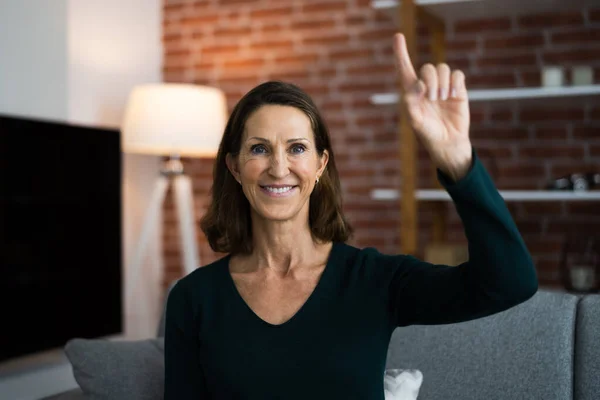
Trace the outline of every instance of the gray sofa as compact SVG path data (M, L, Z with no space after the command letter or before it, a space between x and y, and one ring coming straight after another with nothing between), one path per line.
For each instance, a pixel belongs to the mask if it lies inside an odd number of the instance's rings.
M423 382L418 400L443 400L452 399L469 400L492 399L600 400L600 295L576 295L541 289L529 300L504 312L477 320L456 324L399 328L393 334L388 353L388 368L403 368L420 369L423 373ZM87 398L78 390L51 397L45 400L79 400ZM162 336L163 328L162 320L157 334Z

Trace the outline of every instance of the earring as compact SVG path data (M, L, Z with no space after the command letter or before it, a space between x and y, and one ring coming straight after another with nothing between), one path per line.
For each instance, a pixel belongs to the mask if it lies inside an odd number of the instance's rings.
M316 183L317 185L319 181L319 177L317 177L316 179Z

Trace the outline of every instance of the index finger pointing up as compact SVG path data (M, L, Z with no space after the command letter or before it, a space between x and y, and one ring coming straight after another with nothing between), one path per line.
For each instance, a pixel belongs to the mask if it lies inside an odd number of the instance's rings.
M401 32L394 35L394 48L396 59L396 63L400 79L402 90L406 92L415 87L418 81L417 75L410 59L405 37Z

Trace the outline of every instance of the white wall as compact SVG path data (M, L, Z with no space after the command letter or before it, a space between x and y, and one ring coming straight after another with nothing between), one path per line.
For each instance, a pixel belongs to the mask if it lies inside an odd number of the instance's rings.
M137 84L160 81L162 60L161 28L162 24L162 0L0 0L0 114L27 116L94 126L119 127L129 91ZM123 227L124 265L127 266L133 252L153 185L159 170L159 158L151 156L123 155ZM162 234L160 230L152 237L142 280L137 286L137 304L125 304L125 335L132 339L154 336L162 307L160 303L160 284L162 268ZM65 368L63 356L63 364L54 367L32 368L27 372L3 378L0 370L0 398L21 399L34 399L76 386L69 368Z
M37 0L0 0L0 113L14 115L64 121L67 115L67 47L66 0L41 1Z
M161 0L68 0L68 120L73 123L119 127L129 93L136 84L161 81L162 52L161 32L162 26ZM123 159L124 165L124 265L128 265L138 237L147 203L159 170L159 161L158 157L125 155ZM126 335L131 338L152 337L155 333L162 305L158 302L162 267L161 233L160 228L150 244L142 282L137 283L138 303L126 305Z

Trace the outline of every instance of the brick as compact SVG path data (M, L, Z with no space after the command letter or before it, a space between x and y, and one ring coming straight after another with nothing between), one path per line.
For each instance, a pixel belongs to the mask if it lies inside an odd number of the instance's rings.
M584 43L597 43L600 39L600 29L578 29L573 31L563 32L557 32L552 34L551 39L552 44L558 44L562 45L567 44L571 44L578 45Z
M588 140L600 140L600 126L586 125L582 125L578 124L573 127L572 135L574 139L590 141Z
M260 9L250 10L249 15L251 20L263 20L271 18L286 18L293 14L293 6L277 7L271 7L273 6L264 9Z
M347 45L350 40L350 37L348 33L340 33L338 34L333 34L323 35L319 37L305 38L301 41L306 45L332 46L337 45Z
M542 55L543 63L550 64L565 65L566 63L593 62L598 59L598 51L600 51L600 47L596 48L579 49L569 50L552 50L544 51Z
M218 56L226 54L228 55L238 53L241 48L238 44L232 45L228 45L222 44L224 45L207 45L200 47L200 51L203 57L206 56L213 56L217 55Z
M497 107L495 107L490 110L489 115L490 121L495 122L512 122L515 118L515 113L512 109Z
M507 126L487 125L476 124L470 129L470 137L474 139L486 139L503 141L520 140L525 140L528 136L528 129L523 126Z
M583 120L584 116L584 110L581 108L570 108L564 109L537 107L533 106L531 107L522 109L519 114L519 118L521 122L538 122L561 121L574 121Z
M533 71L525 71L521 70L517 72L524 87L540 87L542 82L541 70L537 69Z
M356 82L349 82L338 85L338 89L340 93L351 93L362 92L375 93L382 92L385 88L384 84L380 84L368 82L364 83Z
M484 74L469 74L466 78L466 82L467 86L471 89L480 88L491 88L512 87L516 87L516 76L512 73L488 73Z
M344 49L340 50L330 51L328 56L329 60L333 61L356 60L371 59L374 55L374 50L366 48L368 49Z
M576 201L567 203L567 211L571 217L571 215L592 216L595 218L596 222L600 222L600 208L597 202L574 202Z
M361 42L367 42L375 40L390 40L390 47L391 47L393 36L396 31L394 29L386 28L380 28L376 29L367 31L359 33L358 38Z
M559 140L566 141L568 138L568 126L536 126L534 135L536 140Z
M589 215L597 215L597 211L596 214L584 214L583 218L576 216L569 216L569 220L562 220L550 219L548 223L547 230L548 234L566 234L570 233L597 234L600 232L600 220L594 222L588 220Z
M249 58L239 57L235 59L229 60L223 62L223 68L228 69L243 69L247 71L249 69L255 69L264 68L266 61L262 58Z
M538 47L544 45L544 38L541 32L537 32L535 33L521 34L506 36L507 37L489 38L485 39L484 44L485 51L513 49L525 48L530 49L533 47Z
M540 237L524 237L524 240L529 251L533 253L539 253L543 254L554 253L560 253L562 249L563 245L563 240L558 238Z
M509 18L496 18L492 19L487 19L465 20L456 22L454 26L454 30L456 34L477 33L491 32L498 31L508 31L511 27L511 23Z
M484 56L479 58L475 61L476 65L480 68L492 67L496 68L501 67L532 67L537 65L537 60L536 55L530 52L520 54L515 54L499 56Z
M381 128L385 122L381 116L375 115L370 115L368 116L361 116L354 119L355 124L360 128Z
M525 28L529 29L538 28L554 28L559 26L561 27L573 25L582 25L584 22L582 11L574 12L562 12L556 12L528 15L519 17L517 21L519 28Z
M348 1L324 2L320 1L313 3L303 3L301 11L304 13L319 13L323 14L330 13L341 13L346 11L348 7Z
M330 31L335 25L335 21L331 20L316 20L310 19L312 20L301 20L295 21L291 23L291 29L295 31L305 30L309 30L313 32L323 32Z
M284 40L263 40L259 42L250 43L249 47L251 52L291 52L294 46L294 42L291 40L282 39Z
M216 24L219 20L221 18L219 14L215 13L216 14L211 14L199 15L189 16L182 18L180 22L182 25L186 25L190 26L199 27Z
M539 181L544 177L545 173L545 169L542 165L538 164L534 165L525 165L521 162L514 165L507 165L504 163L498 163L499 175L504 179L513 179L518 180L518 179Z
M368 22L369 18L362 14L358 14L360 15L346 15L344 18L344 26L349 27L362 26L366 24Z
M600 144L592 144L594 145L589 145L589 153L590 157L596 158L600 158ZM596 168L598 169L596 170L600 170L600 166Z
M306 65L311 63L315 63L318 60L319 56L317 53L306 53L302 54L298 53L293 55L285 55L279 56L274 59L275 63L279 65L287 63L290 64L297 64Z
M286 32L284 31L288 28L284 26L282 22L278 21L276 22L268 23L264 23L260 26L259 30L262 34L266 34L268 35L276 33L277 34L281 34L281 32Z
M542 233L542 225L541 221L537 220L530 221L528 220L516 220L515 222L519 231L523 236L528 235L534 234L536 235Z
M473 38L466 39L463 38L459 39L455 39L447 40L446 44L446 48L447 52L472 52L476 51L477 47L477 41Z
M582 159L584 156L584 148L581 146L570 146L566 145L560 146L541 146L537 144L532 145L522 145L519 149L519 157L521 160L525 158L537 159L558 158L577 158Z
M554 179L568 175L574 173L579 173L583 171L591 171L598 170L598 166L580 159L576 160L565 160L552 162L550 166L550 176Z
M600 9L593 9L595 10L590 10L589 15L589 20L592 22L600 22Z
M546 215L554 217L563 214L563 205L559 202L551 202L541 201L539 202L523 202L520 207L524 216L535 216Z
M250 27L221 27L219 28L215 28L214 32L214 36L218 37L219 39L223 39L230 38L237 39L247 37L251 34L252 30ZM198 37L197 34L194 34L194 37Z
M347 65L346 68L346 72L348 76L356 75L360 77L365 76L372 74L377 75L379 74L391 76L396 73L396 69L394 65L356 65L358 66L351 65Z

